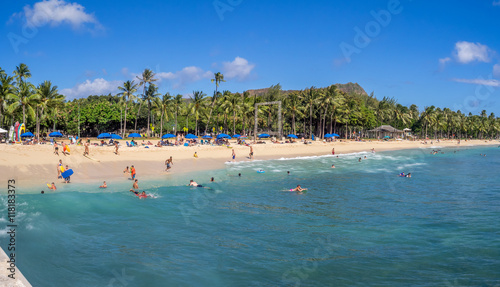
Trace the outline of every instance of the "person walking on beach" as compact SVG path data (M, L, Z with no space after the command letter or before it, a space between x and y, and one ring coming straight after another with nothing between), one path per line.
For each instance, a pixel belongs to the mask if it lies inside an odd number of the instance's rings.
M63 164L61 159L60 158L58 165L57 164L58 178L57 176L58 180L60 178L62 178L61 174L64 170Z
M70 151L68 145L63 142L62 141L63 150L63 154L66 155L70 155Z
M131 167L131 176L132 180L134 180L136 175L136 170L133 164Z
M119 148L118 141L115 141L115 152L113 152L117 155L119 155L119 151L118 150Z
M68 178L64 178L65 182L66 183L70 183L70 176L66 177ZM66 164L65 171L68 170L69 170L69 166L67 165Z
M86 142L84 144L84 154L82 155L86 156L89 156L89 150L90 140L87 138Z
M232 152L232 160L234 163L235 159L235 152L233 147Z
M250 149L249 158L252 159L253 159L254 154L253 149L252 145L251 147L250 145Z
M59 148L56 141L54 141L54 153L55 155L59 155L58 152Z
M335 155L335 150L336 149L332 148L332 155Z
M170 168L171 170L172 158L173 157L171 157L167 159L166 159L165 163L166 167L165 171L167 171L168 172Z

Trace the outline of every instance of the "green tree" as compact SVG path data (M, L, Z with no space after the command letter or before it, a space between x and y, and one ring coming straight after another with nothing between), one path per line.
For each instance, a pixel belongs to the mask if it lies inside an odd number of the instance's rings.
M36 135L39 139L40 129L40 123L42 119L46 116L46 111L52 109L57 106L63 103L65 98L64 96L58 93L58 87L52 85L51 81L45 81L39 85L36 90L36 94L38 98L38 106L37 108L38 112L36 124Z
M199 136L198 135L198 121L200 113L202 110L204 106L204 97L207 95L200 91L194 91L193 93L193 97L191 97L192 101L190 111L195 117L195 135Z
M215 83L216 87L214 94L214 95L212 98L211 108L210 111L206 127L205 128L205 132L206 134L206 129L209 127L212 115L212 113L218 97L219 96L218 89L220 83L223 82L227 82L224 80L224 76L222 73L218 72L216 73L214 73L214 79L211 79L211 83Z
M134 95L137 91L137 84L136 84L132 81L129 80L125 82L124 81L123 85L118 87L118 88L121 92L117 95L121 96L125 104L124 121L123 126L124 124L124 127L122 133L122 137L126 136L125 135L127 120L127 113L129 105L131 105L136 98L136 96Z

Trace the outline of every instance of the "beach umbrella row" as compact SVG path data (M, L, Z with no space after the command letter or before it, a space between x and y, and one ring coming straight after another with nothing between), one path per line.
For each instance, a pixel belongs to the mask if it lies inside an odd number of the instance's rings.
M268 134L259 134L258 137L261 138L268 138L271 136Z
M63 136L62 133L58 132L53 132L48 135L50 137L61 137Z
M138 138L143 137L138 133L132 133L128 135L128 138Z
M225 138L230 139L231 139L231 136L230 136L226 134L222 133L218 135L217 134L217 139Z
M298 137L294 134L290 134L286 137L291 138L298 139Z
M122 139L122 137L116 134L106 133L102 133L97 136L98 139L106 139L110 138L115 139Z
M326 138L339 137L341 136L335 133L331 134L327 133L329 134L325 134L324 138L325 137Z
M21 133L20 137L34 137L34 134L30 132L26 132L22 134Z

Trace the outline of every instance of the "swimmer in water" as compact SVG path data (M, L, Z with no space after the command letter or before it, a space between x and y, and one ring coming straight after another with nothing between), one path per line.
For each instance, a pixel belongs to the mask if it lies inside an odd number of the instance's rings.
M211 177L211 180L209 181L214 182L214 177Z
M133 189L139 189L138 185L138 181L136 178L133 184Z
M300 194L304 193L302 192L308 189L305 189L301 188L301 185L297 185L297 187L293 189L290 190L293 191L294 191Z
M48 188L51 190L56 190L57 189L54 182L52 182L50 187Z
M202 187L203 187L203 186L196 183L195 181L191 180L190 181L189 186Z
M331 168L336 168L334 164L332 164Z
M403 172L398 175L400 177L405 177L405 173Z
M411 178L411 173L408 173L406 176L406 177Z
M290 175L290 171L287 171L287 175Z
M238 176L241 177L241 173L239 173Z
M98 187L101 188L107 188L107 185L105 180L102 185Z

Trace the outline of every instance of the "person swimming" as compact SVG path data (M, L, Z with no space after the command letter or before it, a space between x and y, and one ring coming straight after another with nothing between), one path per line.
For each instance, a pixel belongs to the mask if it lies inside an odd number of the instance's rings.
M214 177L211 177L211 180L209 181L214 182Z
M190 180L189 186L202 187L204 186L197 184L194 180Z
M140 198L144 198L148 197L148 196L145 191L139 192L140 191L136 191L132 189L130 189L130 192L132 192L137 196Z
M105 180L102 185L98 187L101 188L107 188L107 185Z
M49 188L51 190L56 190L57 189L54 182L52 182Z
M331 168L336 168L334 164L332 164Z
M300 186L302 185L297 185L297 187L293 189L289 190L292 191L294 191L300 194L304 191L308 189L305 189Z
M238 176L241 177L241 173L239 173Z

